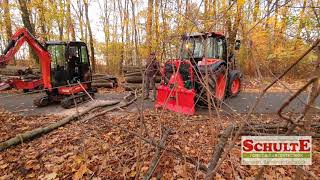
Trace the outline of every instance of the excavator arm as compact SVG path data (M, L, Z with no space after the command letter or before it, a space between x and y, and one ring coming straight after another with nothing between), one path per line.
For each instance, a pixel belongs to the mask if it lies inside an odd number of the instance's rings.
M27 42L31 48L32 48L39 58L40 62L42 78L44 86L45 89L51 90L52 86L50 79L51 79L50 75L50 69L51 58L50 54L42 44L25 28L22 28L17 31L16 32L12 37L6 48L0 56L0 64L5 65L11 60L25 42Z

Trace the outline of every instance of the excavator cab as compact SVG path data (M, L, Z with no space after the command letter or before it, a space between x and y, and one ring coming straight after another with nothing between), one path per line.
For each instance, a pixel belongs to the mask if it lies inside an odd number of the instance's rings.
M63 86L73 84L80 82L86 82L91 81L91 74L89 58L87 47L84 42L47 42L46 47L48 51L51 55L51 80L53 87Z

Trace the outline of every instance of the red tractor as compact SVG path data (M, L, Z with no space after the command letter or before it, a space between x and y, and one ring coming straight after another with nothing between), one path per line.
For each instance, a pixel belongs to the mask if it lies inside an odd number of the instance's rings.
M236 65L233 53L229 53L225 36L220 33L197 33L195 34L183 36L180 51L180 58L178 59L170 60L166 62L162 71L162 82L158 89L156 105L155 106L190 115L194 114L196 105L207 105L207 94L216 102L222 102L227 97L233 97L239 94L241 86L241 72L236 69ZM238 39L234 46L237 51L240 47L240 42Z
M89 99L88 94L93 96L96 91L95 89L91 88L91 84L92 78L88 53L87 47L85 43L76 41L66 42L59 41L55 42L48 42L41 44L27 29L23 28L17 31L12 37L8 45L0 57L0 64L3 66L7 64L9 60L11 60L23 44L27 42L37 55L40 61L41 79L46 95L40 98L34 100L34 104L39 107L46 106L54 102L60 102L63 108L68 108L73 107L77 103L85 101ZM19 84L27 89L38 86L39 81L31 81L31 82Z

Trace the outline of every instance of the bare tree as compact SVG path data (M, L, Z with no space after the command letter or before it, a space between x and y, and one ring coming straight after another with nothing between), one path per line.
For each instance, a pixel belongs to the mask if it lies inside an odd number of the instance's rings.
M151 54L150 53L152 50L152 25L153 9L153 0L148 0L148 11L147 15L146 32L147 35L146 40L147 50L147 54Z
M4 23L6 32L6 41L9 41L11 38L12 34L11 17L10 13L9 4L8 0L3 0L2 5L3 10L4 14L3 15L4 19Z
M88 28L89 37L90 53L90 58L92 66L92 71L95 72L96 68L94 52L93 37L90 23L88 11L88 0L83 0L84 4L86 20L87 30Z

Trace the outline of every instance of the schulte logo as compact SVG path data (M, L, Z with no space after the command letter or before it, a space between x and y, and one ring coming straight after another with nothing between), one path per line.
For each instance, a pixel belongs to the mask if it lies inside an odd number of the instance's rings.
M242 136L241 141L241 164L244 165L312 165L312 136Z

